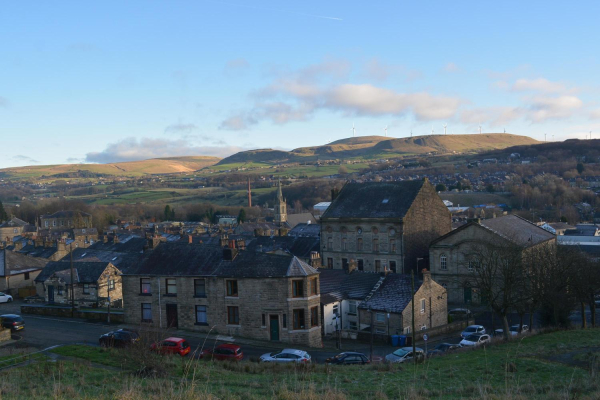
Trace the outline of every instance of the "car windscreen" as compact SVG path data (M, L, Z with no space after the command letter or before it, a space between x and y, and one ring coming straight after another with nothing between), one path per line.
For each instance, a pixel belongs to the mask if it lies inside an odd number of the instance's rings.
M404 357L409 352L403 349L399 349L395 351L392 354L399 357Z
M333 357L335 359L342 359L346 356L345 353L340 353L342 354L339 354Z
M477 327L467 327L465 330L465 332L475 332L477 331Z
M467 339L465 340L473 342L478 342L478 341L480 337L479 335L469 335L469 336L465 338Z

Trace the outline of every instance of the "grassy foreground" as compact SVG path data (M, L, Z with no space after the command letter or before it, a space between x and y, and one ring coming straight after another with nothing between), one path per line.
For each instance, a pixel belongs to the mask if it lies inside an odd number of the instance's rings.
M529 398L561 399L566 398L591 399L600 397L600 379L597 374L600 357L600 329L554 332L490 346L485 349L457 353L431 359L422 364L401 366L382 364L363 367L332 367L313 365L299 367L250 363L216 363L171 357L161 358L166 374L161 377L141 377L133 373L135 366L125 360L121 351L82 346L68 346L55 349L56 353L80 358L52 362L42 361L26 366L0 372L1 398L107 398L130 399L194 399L198 398L253 399L265 398L289 399L440 398Z

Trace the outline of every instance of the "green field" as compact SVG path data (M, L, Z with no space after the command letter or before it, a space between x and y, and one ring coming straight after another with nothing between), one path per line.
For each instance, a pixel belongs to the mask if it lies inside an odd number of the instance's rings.
M301 367L244 362L238 363L216 363L169 357L158 360L166 375L140 377L132 372L140 366L131 364L127 355L121 351L78 345L67 346L55 349L55 353L76 358L50 363L41 361L32 365L0 372L0 387L3 398L51 397L56 398L190 399L195 398L261 399L265 398L288 399L331 399L452 398L529 399L598 398L600 391L599 365L600 357L600 329L562 331L526 337L506 343L500 343L476 350L469 350L431 359L419 365L400 365L378 364L361 367L329 367L315 364ZM151 354L147 357L159 357Z

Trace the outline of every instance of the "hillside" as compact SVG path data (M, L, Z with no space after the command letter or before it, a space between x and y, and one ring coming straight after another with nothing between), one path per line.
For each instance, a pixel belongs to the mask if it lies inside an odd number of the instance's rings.
M444 135L431 135L402 138L391 138L379 136L373 136L357 137L339 140L325 145L299 148L288 152L268 149L247 151L235 154L220 161L217 165L222 165L238 163L278 163L309 162L318 160L337 159L370 159L396 157L434 153L473 153L506 148L513 146L533 145L540 143L534 139L524 136L501 133L496 134Z
M205 167L213 165L219 161L217 157L194 156L188 157L181 157L161 158L138 161L106 164L69 164L19 167L0 169L0 177L17 178L41 178L39 177L54 178L82 177L98 174L116 176L140 176L148 174L163 174L189 172L193 172Z

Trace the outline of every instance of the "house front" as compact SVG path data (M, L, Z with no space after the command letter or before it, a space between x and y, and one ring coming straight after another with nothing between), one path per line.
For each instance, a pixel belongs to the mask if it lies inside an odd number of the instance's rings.
M39 258L34 258L12 251L4 249L0 249L0 291L5 292L14 296L18 295L18 289L26 288L34 286L34 280L46 265L49 261Z

